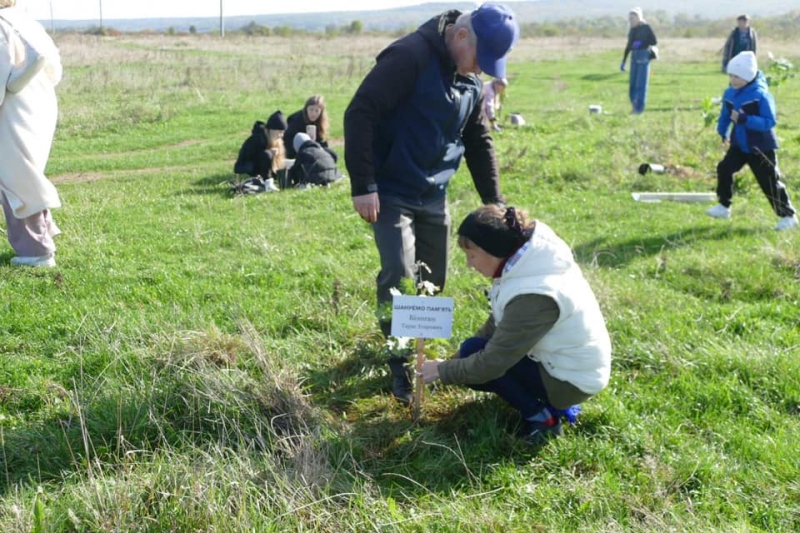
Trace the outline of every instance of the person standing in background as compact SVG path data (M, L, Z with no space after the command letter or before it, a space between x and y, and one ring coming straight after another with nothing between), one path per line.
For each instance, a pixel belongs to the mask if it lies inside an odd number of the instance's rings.
M502 97L505 90L508 85L508 81L504 78L495 78L484 83L484 112L491 125L493 132L502 130L498 123L502 102Z
M757 55L757 42L758 38L756 30L750 26L750 18L746 13L737 17L737 27L733 29L727 39L723 48L722 65L722 72L727 74L727 66L730 60L743 51L751 51Z
M16 6L16 0L0 0L0 80L4 80L0 88L0 191L7 228L8 241L16 254L11 261L12 265L47 267L54 267L56 247L53 238L61 232L54 222L50 210L61 206L59 195L44 173L49 157L58 116L58 108L55 87L61 81L62 69L59 50L41 25Z
M643 112L645 107L650 74L650 61L656 57L655 48L657 41L656 37L650 26L645 22L641 8L636 7L631 9L628 16L630 27L627 43L620 69L624 73L627 58L630 52L631 58L629 81L629 96L632 106L632 113L639 114Z

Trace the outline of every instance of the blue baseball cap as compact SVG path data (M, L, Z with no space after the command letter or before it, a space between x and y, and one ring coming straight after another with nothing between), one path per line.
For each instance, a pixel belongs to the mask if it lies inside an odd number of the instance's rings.
M477 59L480 69L487 74L496 78L506 78L506 55L513 47L519 38L520 31L517 19L509 7L503 4L491 2L486 2L471 13L471 20L473 29L477 37Z

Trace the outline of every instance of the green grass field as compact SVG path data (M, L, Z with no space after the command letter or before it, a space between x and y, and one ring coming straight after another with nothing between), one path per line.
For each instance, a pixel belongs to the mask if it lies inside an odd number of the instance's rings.
M722 94L728 79L719 72L716 41L682 40L660 42L663 59L654 64L647 113L630 116L626 74L617 72L624 38L617 40L524 40L513 53L505 111L522 113L529 124L496 135L504 192L510 204L527 209L570 243L603 308L614 345L613 379L606 390L586 404L579 424L542 448L532 448L512 437L515 414L496 398L454 387L430 388L419 423L390 399L374 312L374 278L379 265L370 230L353 211L347 186L231 198L227 186L235 157L252 124L279 108L291 114L313 93L325 94L331 114L334 148L343 153L342 112L387 37L217 40L209 36L92 38L72 35L58 41L67 71L59 89L60 121L48 169L62 196L56 270L12 269L8 244L0 248L0 531L7 532L284 532L289 531L556 532L788 532L800 530L800 232L773 232L777 220L749 171L741 173L731 221L712 220L703 213L710 204L633 202L634 191L713 191L715 165L724 153L713 127L703 127L702 101ZM487 281L469 270L454 243L446 295L455 297L454 338L430 344L430 356L444 356L483 322ZM800 198L800 80L777 87L781 167L796 205ZM452 182L449 198L455 222L480 203L465 167ZM800 62L797 44L765 41L761 48ZM640 176L635 171L642 161L667 165L667 174ZM590 104L603 105L603 115L589 115Z

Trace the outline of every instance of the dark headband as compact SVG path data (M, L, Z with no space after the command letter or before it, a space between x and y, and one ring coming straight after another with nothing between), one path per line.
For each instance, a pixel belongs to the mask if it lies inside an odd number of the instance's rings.
M469 214L459 226L458 235L466 238L491 255L503 259L507 258L523 245L530 237L530 232L524 230L519 223L514 207L509 207L504 214L505 224L501 227L495 227L489 224L479 222L475 213Z

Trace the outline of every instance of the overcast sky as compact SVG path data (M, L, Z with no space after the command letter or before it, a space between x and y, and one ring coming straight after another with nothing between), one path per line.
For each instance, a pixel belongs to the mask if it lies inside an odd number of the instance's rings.
M196 17L219 17L221 0L17 0L17 5L39 20L49 20L51 16L55 19L90 20L99 18L102 4L102 19ZM251 15L277 13L293 13L381 9L422 4L426 0L222 0L223 15ZM454 0L435 0L439 1L456 1Z

